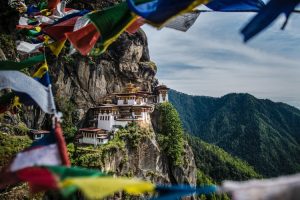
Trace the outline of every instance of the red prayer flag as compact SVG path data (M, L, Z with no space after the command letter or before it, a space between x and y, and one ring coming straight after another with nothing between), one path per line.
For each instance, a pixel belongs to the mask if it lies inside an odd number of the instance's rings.
M62 22L46 28L44 29L43 30L44 33L48 35L52 38L57 41L64 40L66 39L65 33L70 32L72 32L75 24L79 16L77 16L72 18L71 18Z
M48 0L48 8L51 9L56 8L57 4L61 1L59 0Z
M144 25L145 24L145 20L141 17L138 17L126 30L127 33L132 34L136 33L140 27Z
M16 28L17 30L28 29L28 30L33 29L36 27L32 25L16 25Z
M71 165L68 154L65 140L63 134L63 132L61 126L59 122L56 122L55 125L55 129L54 131L57 142L58 147L60 155L62 162L63 165L67 166L71 166Z
M100 37L100 33L97 30L95 26L92 23L74 32L67 33L65 34L68 39L77 50L83 55L87 55L94 46L99 38Z
M28 182L32 191L30 191L34 193L38 192L51 189L57 189L58 187L57 179L56 178L49 170L45 168L35 167L31 167L27 168L17 171L17 176L19 179L20 180L24 182Z

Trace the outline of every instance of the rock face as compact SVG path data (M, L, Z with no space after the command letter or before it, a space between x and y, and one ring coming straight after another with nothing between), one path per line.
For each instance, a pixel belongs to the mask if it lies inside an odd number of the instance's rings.
M156 70L156 66L150 59L146 34L141 29L133 35L125 33L120 36L120 38L109 47L106 53L96 57L84 57L77 54L71 56L67 56L68 50L66 48L58 58L51 57L47 57L56 101L69 101L74 103L77 110L78 116L73 116L82 121L89 108L94 106L101 102L106 95L116 92L120 92L125 88L126 84L130 82L145 90L152 91L159 81L155 78ZM112 171L120 175L127 175L141 177L155 182L164 183L183 183L196 184L196 168L195 163L191 149L186 144L183 167L173 167L169 164L167 156L161 151L153 132L153 136L144 138L139 142L136 148L130 148L127 143L125 150L116 150L107 152L106 157L103 161L103 169L106 171ZM8 14L14 16L9 23L8 29L2 29L3 23L0 24L0 55L1 59L9 59L13 60L24 59L18 57L15 49L14 42L16 38L15 34L7 35L6 34L14 33L14 28L18 18L13 10L9 10ZM24 111L23 120L29 128L33 128L38 129L49 126L49 120L46 115L37 108L31 109ZM86 5L81 2L74 1L71 3L79 8L91 8L95 9L104 6L112 5L114 1L101 1L101 5L95 1ZM1 5L0 9L4 11L7 6ZM8 51L4 51L5 47L11 45Z
M76 106L86 112L91 106L95 106L97 104L108 94L115 92L120 92L125 88L126 84L130 82L146 90L152 91L153 86L155 85L157 81L155 77L156 72L156 68L149 59L146 34L141 30L131 36L127 34L123 34L108 50L105 54L97 57L83 57L79 55L71 56L63 56L56 63L52 63L52 78L54 85L54 92L58 98L62 98L69 99L76 104Z
M137 145L134 147L128 142L126 142L125 148L117 148L113 150L106 151L102 154L103 158L103 162L100 168L107 172L113 172L121 176L133 176L152 181L153 182L162 184L166 184L170 183L175 184L179 184L183 183L192 185L196 185L196 167L192 150L188 145L185 145L184 157L184 161L182 165L175 167L170 164L167 156L161 150L156 140L154 131L150 136L143 137L139 140Z

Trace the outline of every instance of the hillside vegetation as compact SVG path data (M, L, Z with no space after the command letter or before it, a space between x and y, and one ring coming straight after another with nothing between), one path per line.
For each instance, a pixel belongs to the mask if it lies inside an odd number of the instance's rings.
M254 167L257 172L267 177L295 173L300 171L300 110L286 104L280 103L275 103L269 100L264 100L258 99L248 94L230 94L219 98L215 98L199 96L191 96L171 90L169 93L169 99L178 111L184 127L187 131L209 143L214 144L222 148L231 154L244 160Z
M189 135L188 140L193 150L196 164L197 168L207 177L211 178L212 181L219 183L224 180L235 180L239 181L254 178L261 178L261 176L247 163L238 158L231 156L231 155L215 145L209 144L196 137L190 136ZM208 181L204 181L205 184Z

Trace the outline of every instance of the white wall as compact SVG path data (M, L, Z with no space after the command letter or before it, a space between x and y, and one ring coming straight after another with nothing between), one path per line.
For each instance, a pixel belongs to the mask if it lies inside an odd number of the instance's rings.
M123 105L124 104L124 100L118 100L117 103L117 105Z
M116 120L114 124L115 125L124 127L129 123L126 121L118 121Z
M99 113L98 117L98 121L97 128L103 129L106 130L111 131L112 128L114 124L114 118L111 113L107 114L105 113L103 114ZM101 120L101 117L104 117L104 119ZM110 118L108 119L109 120L105 119L106 117Z
M86 144L90 144L97 145L97 143L96 138L91 138L83 137L82 139L82 143Z
M159 102L158 103L168 102L168 95L167 93L164 101L161 93L159 95Z
M129 99L128 101L128 105L136 105L136 100L134 99Z
M109 139L108 138L102 139L102 141L100 140L99 142L99 139L94 138L90 138L84 137L80 139L79 138L79 143L88 144L96 145L100 145L108 143Z

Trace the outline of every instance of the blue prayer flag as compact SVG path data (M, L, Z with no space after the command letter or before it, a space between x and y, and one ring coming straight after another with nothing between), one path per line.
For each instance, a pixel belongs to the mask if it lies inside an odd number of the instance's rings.
M212 0L207 4L205 5L209 8L215 11L230 12L256 12L258 11L265 6L264 2L261 0Z
M183 14L183 13L191 10L197 6L199 5L207 2L207 0L155 0L145 3L140 4L136 4L135 0L127 0L128 6L131 10L131 11L147 20L152 25L160 27L161 26L168 20L173 17L179 14Z
M189 196L194 194L194 193L198 195L206 194L207 195L215 193L217 191L217 187L215 185L211 185L196 187L191 186L187 185L179 185L167 186L159 185L154 189L159 193L158 197L153 198L152 200L170 200L179 199L185 196Z
M244 37L244 41L246 42L254 36L256 35L271 24L281 13L287 14L285 15L288 16L294 11L295 7L299 4L300 0L270 0L267 5L261 9L257 15L244 27L241 31Z

